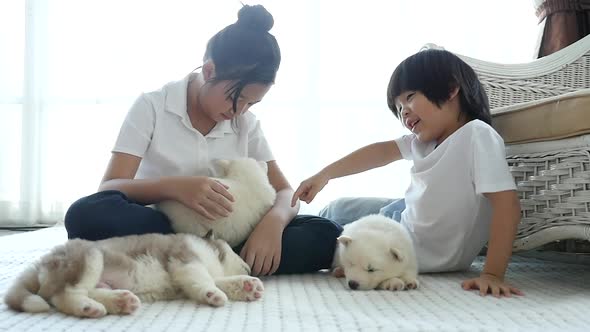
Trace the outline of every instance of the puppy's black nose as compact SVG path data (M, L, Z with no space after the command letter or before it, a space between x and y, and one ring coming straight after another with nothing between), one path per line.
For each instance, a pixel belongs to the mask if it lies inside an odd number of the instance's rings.
M352 280L348 282L348 285L351 289L356 290L359 286L358 282L357 282L353 280Z

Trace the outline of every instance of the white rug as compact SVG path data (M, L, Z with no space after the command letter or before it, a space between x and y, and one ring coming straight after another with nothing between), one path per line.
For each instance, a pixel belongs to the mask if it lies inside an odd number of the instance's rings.
M214 308L185 301L161 302L144 305L132 316L109 316L99 319L77 319L54 312L45 314L33 314L15 313L0 303L0 331L134 331L330 331L360 330L365 331L541 331L590 331L590 266L563 264L515 257L509 267L508 279L526 293L524 297L496 299L490 296L481 297L474 292L460 290L460 282L479 273L483 263L476 262L469 272L420 276L421 288L415 291L392 292L382 291L350 291L345 288L343 280L333 278L325 273L303 275L270 277L263 279L266 291L262 300L254 303L232 303L221 308ZM15 277L24 267L55 245L65 241L66 234L62 226L33 232L0 237L0 298Z

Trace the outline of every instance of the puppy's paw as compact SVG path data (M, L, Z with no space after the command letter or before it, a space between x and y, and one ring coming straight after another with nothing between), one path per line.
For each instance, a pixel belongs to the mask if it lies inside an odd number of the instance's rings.
M84 318L99 318L105 316L107 312L106 308L102 304L90 299L86 299L78 302L75 309L74 307L73 314L76 316Z
M219 307L224 306L228 299L227 295L224 292L217 288L213 288L211 289L203 291L204 295L202 298L202 302L203 302L215 307Z
M137 296L130 291L126 290L113 290L112 299L110 304L107 308L108 312L112 314L130 314L136 311L140 306L141 302Z
M405 288L406 290L410 290L417 289L419 286L419 281L416 279L406 279L408 280L404 280L405 284Z
M242 292L244 297L246 301L254 301L260 299L262 296L264 289L263 285L261 280L255 277L244 276L244 280L242 282Z
M259 299L263 296L264 288L261 280L255 277L249 276L241 275L228 278L217 284L224 290L231 300L238 301L254 301Z
M398 278L391 278L386 280L385 280L378 285L377 289L387 290L392 291L396 291L403 290L405 286L404 281Z

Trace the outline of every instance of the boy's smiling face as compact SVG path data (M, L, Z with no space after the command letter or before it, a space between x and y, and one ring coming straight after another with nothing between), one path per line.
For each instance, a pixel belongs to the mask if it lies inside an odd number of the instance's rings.
M435 104L426 98L424 94L419 91L404 91L395 100L397 109L400 115L400 119L403 125L411 131L420 141L425 143L435 141L439 144L443 141L461 126L459 118L458 88L452 92L450 98L439 107Z

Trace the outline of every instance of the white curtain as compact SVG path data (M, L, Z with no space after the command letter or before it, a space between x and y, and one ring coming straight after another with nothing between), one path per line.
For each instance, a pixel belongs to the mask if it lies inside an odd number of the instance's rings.
M240 4L238 0L169 0L165 1L127 0L0 0L0 227L52 224L62 219L67 207L76 199L96 191L122 120L130 104L141 92L156 89L167 82L181 78L200 64L208 37L235 20ZM272 31L281 46L283 57L276 84L263 102L252 109L260 119L279 163L294 186L326 164L368 143L395 138L405 132L387 108L385 94L389 77L397 64L426 43L435 43L455 52L477 58L506 63L531 61L537 34L536 18L531 3L524 1L503 0L489 1L471 0L343 1L329 0L259 1L275 16L275 26ZM302 213L314 213L330 200L342 196L376 196L401 197L409 182L407 161L359 175L332 181L310 206L303 204Z

